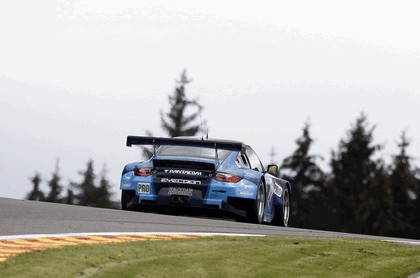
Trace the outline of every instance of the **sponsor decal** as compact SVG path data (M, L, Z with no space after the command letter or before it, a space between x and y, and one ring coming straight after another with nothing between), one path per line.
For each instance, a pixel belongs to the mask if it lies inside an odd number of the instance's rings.
M150 184L148 183L138 183L137 192L140 194L150 194Z
M243 182L241 185L246 189L252 189L256 187L256 185L244 184Z
M181 174L192 175L197 176L202 175L202 172L198 171L185 170L171 169L164 169L165 173L172 174Z
M201 181L191 180L180 179L170 178L163 178L162 177L161 182L168 183L173 183L186 184L197 185L201 185Z
M246 196L253 196L253 193L247 192L239 192L239 195Z
M279 183L278 184L276 180L274 183L274 194L278 196L278 197L282 197L283 189Z
M173 187L169 187L168 191L168 195L179 195L192 197L193 189L191 188Z

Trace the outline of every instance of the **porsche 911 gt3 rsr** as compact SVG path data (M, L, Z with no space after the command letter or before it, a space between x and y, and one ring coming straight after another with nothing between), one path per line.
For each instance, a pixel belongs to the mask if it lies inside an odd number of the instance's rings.
M168 138L137 136L127 136L127 146L140 145L153 145L154 153L152 157L146 161L127 164L124 168L121 179L121 205L123 210L131 209L144 204L213 208L228 211L245 218L256 223L276 223L283 226L288 226L289 221L292 189L288 181L275 177L279 167L275 165L270 165L265 169L255 152L247 145L237 141L198 139L194 138Z

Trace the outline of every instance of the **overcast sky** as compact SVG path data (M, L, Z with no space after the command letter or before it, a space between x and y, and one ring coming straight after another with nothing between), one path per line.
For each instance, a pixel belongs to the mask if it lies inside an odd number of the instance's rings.
M335 149L362 111L366 114L371 125L375 125L374 142L386 145L381 155L388 160L397 150L396 143L404 129L411 141L408 153L420 160L420 131L418 123L420 116L420 22L418 1L139 1L8 1L0 2L0 159L0 197L23 198L31 188L29 177L38 171L45 180L49 180L58 158L64 186L71 180L80 181L79 171L84 169L88 160L93 159L98 173L106 165L114 191L118 192L120 172L125 164L140 159L138 149L125 147L126 135L142 135L148 129L158 136L165 136L160 127L160 110L168 110L168 95L172 93L183 68L193 80L185 89L190 98L198 97L205 108L202 119L207 121L211 137L244 141L253 147L266 165L270 161L269 152L273 146L279 162L295 150L295 139L300 136L304 123L309 120L311 124L311 134L315 140L312 151L325 157L324 165L328 164L331 150Z

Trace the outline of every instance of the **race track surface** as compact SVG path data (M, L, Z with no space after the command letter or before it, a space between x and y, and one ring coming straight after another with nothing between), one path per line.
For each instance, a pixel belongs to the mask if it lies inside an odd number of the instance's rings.
M365 238L381 240L393 240L416 244L420 244L420 240L409 240L332 232L280 227L268 225L261 225L237 222L228 219L195 217L124 211L108 209L103 209L51 203L0 198L0 236L38 234L81 233L125 232L185 233L233 233L267 235L287 236L322 237L344 237Z

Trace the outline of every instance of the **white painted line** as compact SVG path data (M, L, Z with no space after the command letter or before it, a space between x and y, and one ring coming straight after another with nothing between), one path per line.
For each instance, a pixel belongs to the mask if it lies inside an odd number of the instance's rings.
M193 235L200 236L239 236L243 237L247 236L252 237L261 237L266 235L246 234L224 233L195 233L187 232L189 233L175 232L95 232L91 233L71 233L49 234L36 234L16 235L0 236L0 240L26 239L42 238L59 237L66 237L89 236L111 236L134 235L187 235L195 236Z
M413 274L407 277L410 278L419 278L420 276L420 272Z
M381 241L390 242L403 244L412 245L420 245L420 241L416 241L402 240L383 240Z

